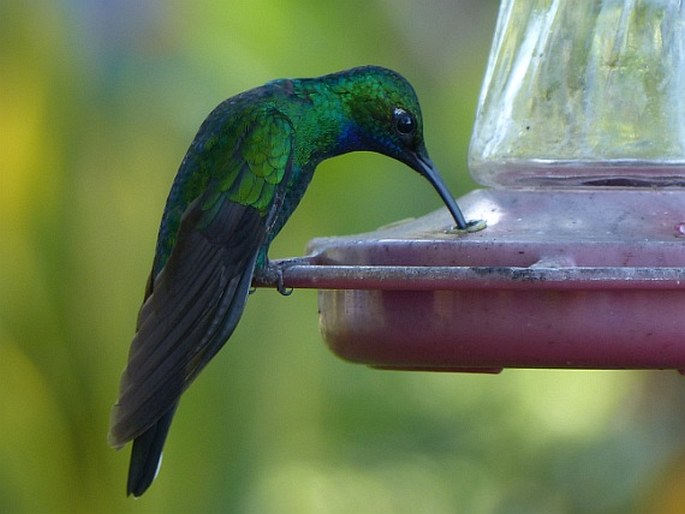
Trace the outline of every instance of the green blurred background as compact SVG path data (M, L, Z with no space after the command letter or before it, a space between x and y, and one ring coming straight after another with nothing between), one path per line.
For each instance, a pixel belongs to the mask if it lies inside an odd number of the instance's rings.
M465 167L467 147L498 4L475 0L353 0L342 2L275 0L140 2L132 0L0 1L0 470L0 513L244 512L249 513L572 513L681 512L685 503L685 380L674 372L506 371L498 376L385 372L345 363L328 351L317 332L316 293L300 290L287 299L268 289L251 296L244 318L231 341L185 395L169 437L161 474L142 500L126 499L124 492L129 449L117 453L106 445L109 410L115 400L152 256L159 219L172 178L202 119L222 99L276 77L313 76L369 62L395 68L412 80L422 100L429 150L455 194L475 188ZM441 206L433 189L403 165L375 155L353 154L324 163L298 212L273 246L272 257L299 255L311 237L367 231L400 218L421 215Z

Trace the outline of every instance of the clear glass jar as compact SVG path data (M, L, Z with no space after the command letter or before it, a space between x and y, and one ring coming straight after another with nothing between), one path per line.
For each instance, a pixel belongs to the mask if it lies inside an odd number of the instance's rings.
M469 154L470 169L476 181L489 186L574 186L593 185L636 186L685 186L685 6L677 0L502 0L492 48L480 98Z

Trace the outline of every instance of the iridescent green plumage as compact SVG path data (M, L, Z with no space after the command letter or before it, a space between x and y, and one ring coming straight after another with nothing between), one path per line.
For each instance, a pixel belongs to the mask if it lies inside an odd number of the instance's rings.
M402 161L425 176L436 187L461 229L465 227L463 216L431 164L423 143L421 114L416 95L407 81L395 72L379 67L362 67L314 79L278 80L223 101L203 122L182 163L171 190L162 219L153 266L121 385L119 399L113 408L110 441L115 448L134 440L128 484L128 494L141 495L153 481L166 435L181 394L228 339L242 314L253 275L268 271L267 248L301 200L319 162L327 158L356 150L376 151Z

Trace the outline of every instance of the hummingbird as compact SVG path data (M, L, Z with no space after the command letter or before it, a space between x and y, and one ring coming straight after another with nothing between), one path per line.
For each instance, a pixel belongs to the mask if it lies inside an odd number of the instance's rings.
M281 267L268 259L268 247L300 202L320 161L353 151L372 151L391 157L409 166L427 179L438 192L460 230L468 227L463 215L432 162L424 145L422 119L417 95L408 81L395 71L376 66L364 66L313 78L275 80L222 101L204 120L183 159L172 186L163 213L152 266L116 402L112 410L108 442L117 450L133 440L127 484L127 495L141 496L150 486L159 470L163 446L182 394L231 336L244 310L254 277L276 273L279 292L284 293Z

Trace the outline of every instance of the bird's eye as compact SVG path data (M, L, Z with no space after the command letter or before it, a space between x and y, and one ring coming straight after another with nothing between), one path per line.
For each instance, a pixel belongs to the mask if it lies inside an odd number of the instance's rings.
M397 132L400 136L410 136L415 132L416 128L416 121L414 117L408 112L401 108L395 108L393 113L394 127Z

